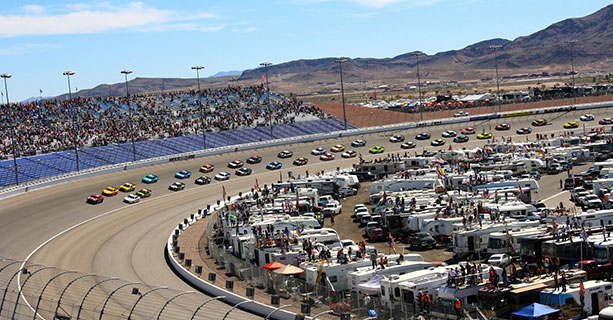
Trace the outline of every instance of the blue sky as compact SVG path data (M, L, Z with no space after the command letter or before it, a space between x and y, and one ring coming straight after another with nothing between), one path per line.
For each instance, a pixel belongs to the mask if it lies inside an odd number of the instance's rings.
M196 77L190 66L201 65L207 67L200 76L207 76L221 71L250 69L265 61L279 63L296 59L336 56L363 57L390 57L418 49L429 54L447 50L458 49L479 41L498 37L511 39L537 31L565 18L585 16L609 4L611 0L570 1L494 0L321 0L213 1L209 0L163 1L35 1L12 0L0 2L0 73L10 73L14 76L9 81L10 101L19 101L39 94L39 87L45 96L53 96L67 92L67 84L62 72L69 70L77 72L71 79L73 88L85 89L104 83L116 83L124 80L119 70L134 69L133 77Z

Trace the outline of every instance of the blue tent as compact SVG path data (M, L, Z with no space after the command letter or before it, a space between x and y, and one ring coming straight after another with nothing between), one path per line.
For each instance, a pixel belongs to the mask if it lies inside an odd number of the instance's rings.
M539 319L545 316L551 315L560 312L560 309L551 308L549 306L536 303L527 306L517 311L512 313L512 319L518 318L525 319Z

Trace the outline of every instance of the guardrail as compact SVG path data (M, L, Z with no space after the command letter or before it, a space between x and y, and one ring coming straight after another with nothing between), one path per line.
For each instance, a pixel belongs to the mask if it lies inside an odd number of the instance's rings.
M383 126L332 132L328 133L308 135L236 145L196 151L154 158L95 168L83 171L66 174L47 179L39 180L0 190L0 199L10 197L27 191L94 176L131 169L145 167L168 162L172 159L183 158L192 158L223 154L228 152L250 150L266 147L271 147L296 143L318 141L338 137L359 135L434 126L466 122L489 120L504 118L572 111L613 107L613 102L600 102L595 103L524 110L453 118L447 118L436 120L394 124Z

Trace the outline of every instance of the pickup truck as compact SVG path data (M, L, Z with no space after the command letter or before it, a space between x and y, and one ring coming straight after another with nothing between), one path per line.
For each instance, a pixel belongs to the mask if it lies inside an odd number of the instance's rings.
M582 270L586 271L588 279L591 280L598 279L596 280L607 279L611 279L612 271L612 267L611 263L602 264L598 264L595 260L585 260L577 262L577 267Z
M365 232L369 241L371 242L378 241L386 239L386 237L383 229L379 224L378 222L368 222L365 228Z
M342 211L342 206L338 201L334 200L335 201L328 202L324 207L322 213L323 211L324 216L328 216L337 215L341 213Z

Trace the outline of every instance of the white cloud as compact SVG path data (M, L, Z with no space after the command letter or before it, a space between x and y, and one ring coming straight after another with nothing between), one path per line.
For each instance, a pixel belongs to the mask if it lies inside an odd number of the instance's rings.
M29 44L18 45L6 47L0 47L0 56L11 55L19 55L33 53L43 52L47 51L61 48L63 46L51 44L45 44L27 43Z
M394 4L399 4L415 6L429 6L438 3L443 0L293 0L300 3L313 4L321 3L326 2L345 2L359 4L359 5L374 8L382 8Z
M213 18L215 16L205 12L185 13L172 10L164 10L148 7L141 2L132 2L120 8L103 2L93 6L79 3L67 6L68 12L57 14L43 14L44 7L33 5L23 7L26 13L21 15L0 15L0 37L8 37L30 35L86 34L121 29L132 29L166 31L162 28L166 26L172 29L177 29L177 22L191 21L189 30L206 31L217 31L221 28L198 25L198 20Z

